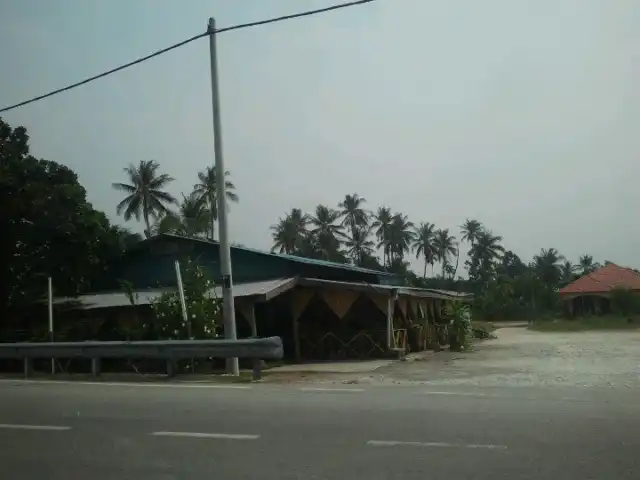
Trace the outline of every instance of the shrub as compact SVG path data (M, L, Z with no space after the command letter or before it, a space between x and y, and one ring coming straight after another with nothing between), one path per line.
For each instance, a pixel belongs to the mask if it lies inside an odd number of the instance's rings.
M471 312L470 307L466 304L458 301L454 301L446 305L445 314L450 323L449 331L450 333L450 349L458 351L463 350L468 350L472 347L473 332L471 318Z

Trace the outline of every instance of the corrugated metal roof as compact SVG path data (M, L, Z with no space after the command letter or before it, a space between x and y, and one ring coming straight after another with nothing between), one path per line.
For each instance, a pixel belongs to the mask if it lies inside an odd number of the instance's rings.
M344 288L357 291L370 292L377 292L386 295L392 294L392 292L397 291L398 295L415 297L428 298L470 300L473 296L470 294L443 290L429 289L423 289L415 287L407 287L373 284L358 282L349 282L326 280L308 278L304 278L299 280L298 284L302 286L308 286Z
M610 263L589 274L581 277L558 291L561 295L565 294L594 293L605 293L610 291L616 287L626 288L632 290L640 290L640 275L633 270Z
M105 293L85 294L74 298L70 297L53 299L56 305L66 305L73 308L88 309L109 308L126 306L131 305L128 296L123 292L109 292ZM275 279L257 282L242 283L234 284L233 291L235 298L264 296L263 300L267 300L295 286L296 282L296 278L285 278L283 279ZM154 289L135 291L137 305L149 305L155 299L166 292L176 291L170 288ZM220 286L216 286L213 293L218 297L222 297L222 291Z
M400 277L402 276L393 273L365 268L353 265L310 258L265 251L247 247L234 246L232 245L230 250L241 250L268 256L275 257L302 264L313 265L335 268L356 272L378 275ZM217 242L202 238L194 237L187 237L174 234L164 233L138 243L143 244L147 242L151 242L158 238L167 237L213 245L220 245Z

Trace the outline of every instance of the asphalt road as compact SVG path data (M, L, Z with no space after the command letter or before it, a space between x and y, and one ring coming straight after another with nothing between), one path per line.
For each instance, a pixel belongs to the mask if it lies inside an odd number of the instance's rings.
M243 388L200 386L89 384L0 381L0 478L24 480L125 479L146 480L191 479L444 479L449 480L468 479L636 479L640 477L640 397L637 390L537 388L431 390L423 387L362 387L346 384L343 389L293 386L254 385Z

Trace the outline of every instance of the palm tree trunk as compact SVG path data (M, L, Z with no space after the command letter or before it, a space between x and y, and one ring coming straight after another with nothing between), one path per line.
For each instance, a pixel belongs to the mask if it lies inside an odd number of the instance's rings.
M445 278L445 274L447 263L447 262L446 258L442 260L442 276L443 280Z
M460 249L458 247L457 251L456 264L454 272L452 277L452 281L454 279L456 274L457 274L457 270L459 265Z
M151 234L149 218L149 212L148 205L145 198L143 201L143 215L146 228L144 233L146 238L150 238Z
M425 256L424 270L423 275L423 279L426 279L427 267L427 259Z

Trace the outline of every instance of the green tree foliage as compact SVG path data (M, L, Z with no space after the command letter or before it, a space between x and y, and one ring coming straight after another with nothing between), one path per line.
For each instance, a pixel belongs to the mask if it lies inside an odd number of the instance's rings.
M215 166L209 167L204 171L198 173L198 182L194 186L193 195L197 198L199 202L210 214L209 221L211 226L207 229L211 240L215 240L215 225L218 220L218 190L216 178L216 171ZM229 180L225 180L225 196L228 202L238 202L239 198L235 191L235 185ZM230 176L230 172L226 171L224 175L226 177Z
M0 119L0 217L0 229L2 241L0 252L0 319L6 319L10 308L33 303L46 297L47 277L52 276L56 294L67 295L90 289L92 278L106 269L108 260L134 241L133 234L118 227L111 226L105 214L94 209L86 199L86 193L72 170L56 162L34 158L29 151L29 137L24 127L13 128Z
M145 226L145 236L150 237L152 233L150 219L156 219L161 216L169 213L169 206L177 203L176 199L163 189L174 179L166 174L158 174L159 164L152 160L141 160L137 166L131 164L124 169L129 183L121 183L117 182L112 184L113 188L126 193L126 197L117 205L117 214L123 214L125 221L129 221L133 216L137 220L143 219Z

